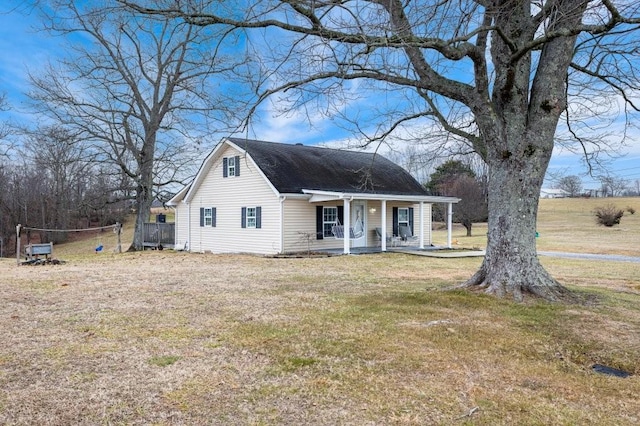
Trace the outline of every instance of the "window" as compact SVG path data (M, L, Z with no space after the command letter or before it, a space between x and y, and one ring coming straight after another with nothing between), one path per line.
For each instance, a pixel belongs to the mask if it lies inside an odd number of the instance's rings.
M340 205L336 207L325 207L321 205L316 205L316 239L321 240L327 237L333 237L332 230L333 226L342 222L344 213L344 207Z
M211 207L209 208L200 208L200 227L216 227L216 207Z
M223 177L227 177L240 176L240 156L236 156L232 157L223 157Z
M332 230L333 226L338 224L338 214L337 207L323 207L323 237L333 237Z
M413 233L414 223L414 208L410 207L393 207L393 236L399 236L399 230L401 226L407 226Z
M229 159L228 157L227 168L227 176L231 177L236 175L235 174L236 167L235 164L235 157L230 157Z
M398 208L398 226L405 226L410 227L409 210L409 208Z
M247 210L246 223L246 227L249 228L255 228L256 226L256 208L254 207L248 207Z
M261 206L255 207L242 207L241 212L241 228L261 228Z

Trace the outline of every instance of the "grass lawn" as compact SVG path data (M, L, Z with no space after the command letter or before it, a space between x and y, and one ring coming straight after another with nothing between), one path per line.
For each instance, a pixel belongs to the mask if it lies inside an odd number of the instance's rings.
M550 272L573 290L593 295L590 305L517 304L470 292L445 290L469 277L480 264L481 258L443 259L394 254L291 259L278 259L239 255L204 255L157 251L119 254L90 252L90 244L55 248L56 256L69 261L62 265L17 267L13 259L0 259L0 317L4 321L0 333L0 424L59 425L79 424L350 425L423 425L427 424L520 425L566 424L637 425L640 419L640 266L632 263L540 258ZM625 232L593 226L595 246L553 240L562 233L582 235L583 222L559 209L553 200L542 200L539 249L599 252L622 244ZM633 372L630 378L618 378L592 372L594 362ZM638 225L637 215L623 217L621 227ZM637 247L619 253L638 255Z
M593 198L541 199L538 214L538 230L537 247L539 251L556 251L604 254L615 254L640 257L640 196L631 198ZM467 237L465 228L458 224L454 224L453 240L454 246L468 248L486 246L486 238L487 228L486 223L472 225L472 237ZM593 210L610 203L625 211L620 224L610 228L596 224ZM433 240L436 245L446 245L446 226L440 224L433 232ZM637 213L631 214L625 210L629 207Z

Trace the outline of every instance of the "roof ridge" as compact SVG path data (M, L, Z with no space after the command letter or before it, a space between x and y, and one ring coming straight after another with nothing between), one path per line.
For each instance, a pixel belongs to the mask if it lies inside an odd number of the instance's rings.
M307 145L303 143L298 142L294 143L290 143L270 141L255 139L243 138L231 137L225 138L236 144L242 146L238 142L244 141L251 143L260 143L277 145L282 146L291 147L300 146L307 149L312 149L329 150L343 152L348 152L385 158L386 159L383 155L376 152L361 151L353 148L342 148L330 147L319 145Z

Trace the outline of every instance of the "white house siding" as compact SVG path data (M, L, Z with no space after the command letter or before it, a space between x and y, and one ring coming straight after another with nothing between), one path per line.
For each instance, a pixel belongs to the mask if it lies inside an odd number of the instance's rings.
M188 227L188 206L184 203L179 203L175 209L175 246L183 246L189 242Z
M423 203L424 218L423 225L424 239L424 243L425 247L432 244L432 204ZM415 235L419 237L419 211L420 205L418 204L414 206L415 221L414 225L416 229L415 230Z
M376 228L382 228L381 217L382 214L381 209L381 201L376 201L371 200L367 202L367 246L375 246L379 244L379 239L375 231ZM387 232L388 235L392 234L390 228Z
M311 242L309 246L311 250L335 248L343 248L343 241L333 237L325 238L320 240L316 238L316 206L334 206L343 205L343 201L320 203L310 203L306 200L294 199L287 199L284 203L284 224L283 228L284 238L284 252L298 252L307 250L308 246L307 241ZM310 236L308 241L306 235Z
M292 199L286 199L283 204L283 228L284 252L295 252L302 251L307 249L307 242L304 234L310 235L311 248L317 248L315 236L315 205L311 204L306 200Z
M226 147L207 174L205 179L194 194L190 201L191 221L191 236L190 250L195 252L236 253L248 252L262 254L270 254L279 252L279 202L277 196L252 162L231 147ZM261 207L261 228L241 228L241 207ZM232 157L240 154L240 176L223 177L223 157ZM216 227L200 227L200 211L201 208L216 207Z

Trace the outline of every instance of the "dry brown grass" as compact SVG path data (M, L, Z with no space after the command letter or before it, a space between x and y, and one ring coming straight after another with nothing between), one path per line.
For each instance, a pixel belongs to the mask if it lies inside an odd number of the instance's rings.
M54 248L55 256L68 261L62 265L18 267L12 259L0 259L0 315L2 319L0 359L0 424L30 425L107 424L323 425L528 424L567 424L634 425L640 423L640 269L637 264L541 258L552 274L576 291L594 294L596 302L590 305L517 304L477 294L442 289L468 278L481 262L480 258L442 259L393 254L304 259L276 259L236 255L203 255L169 252L93 254L94 236L88 242ZM618 253L637 255L637 248L617 251L622 233L595 226L597 246L556 241L552 237L565 234L586 237L587 216L577 221L563 212L556 200L542 200L540 244L575 252L581 247L590 252L613 246ZM595 362L631 371L635 376L624 379L601 375L590 371ZM631 226L635 216L624 216L621 226ZM125 227L125 247L132 231Z
M538 251L555 251L604 254L617 254L631 256L640 256L640 196L631 198L603 198L541 199L538 217L538 228L539 236L537 243ZM456 246L466 248L486 246L486 236L487 228L486 224L473 224L473 237L466 237L466 230L460 225L454 225L453 239ZM620 224L610 228L597 225L593 211L596 207L611 203L622 209L626 209ZM436 229L434 233L434 244L443 245L446 241L446 229ZM637 212L633 215L626 211L628 206Z
M592 280L591 262L544 259L547 267L578 290L598 293L600 302L592 306L520 305L466 292L439 291L444 287L464 279L479 265L480 259L436 259L393 254L306 259L275 259L235 255L198 255L164 251L81 257L59 266L18 267L8 258L0 262L3 328L0 335L4 343L0 353L0 424L314 424L401 424L636 424L640 419L639 376L623 379L594 374L589 367L598 362L640 373L636 355L640 352L640 304L637 269L620 263L599 269Z

